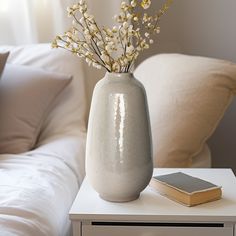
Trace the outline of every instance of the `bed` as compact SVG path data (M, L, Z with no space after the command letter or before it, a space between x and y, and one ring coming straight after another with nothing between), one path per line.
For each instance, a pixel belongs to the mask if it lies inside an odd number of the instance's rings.
M85 153L86 131L89 107L93 87L97 80L101 78L101 74L95 74L92 70L88 73L80 59L62 50L51 50L50 45L46 44L41 44L37 45L33 45L14 47L5 46L0 47L0 51L4 51L8 50L11 51L8 63L28 66L73 75L73 80L56 102L57 106L53 110L49 112L48 116L43 125L36 147L31 151L20 154L4 154L0 155L0 236L64 236L71 235L71 227L68 215L69 210L77 193L81 183L85 175L84 162ZM210 163L210 153L207 147L196 159L192 166L197 167L209 167Z

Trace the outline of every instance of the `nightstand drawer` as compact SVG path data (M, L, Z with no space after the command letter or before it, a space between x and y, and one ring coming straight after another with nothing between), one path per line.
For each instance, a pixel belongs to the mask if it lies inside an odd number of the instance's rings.
M128 224L124 223L119 225L116 224L112 225L82 225L82 236L123 236L128 236L132 235L139 236L171 236L175 235L188 236L200 236L198 235L205 236L233 236L233 225L227 226L223 224L215 224L215 228L213 224L195 224L190 225L180 224L176 226L170 226L175 224L167 223L162 226L155 226L155 224L149 223L142 224L138 225L137 223L128 223Z

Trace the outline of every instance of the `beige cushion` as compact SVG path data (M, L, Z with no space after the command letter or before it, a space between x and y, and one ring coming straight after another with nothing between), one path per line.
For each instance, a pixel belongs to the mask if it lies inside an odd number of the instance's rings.
M7 64L3 73L0 88L0 111L1 115L0 130L0 153L20 153L25 152L33 148L36 142L43 122L52 108L55 100L62 90L68 85L71 80L70 76L66 76L61 74L45 72L44 70L34 69L30 67L13 65Z
M5 66L5 64L9 55L9 52L5 52L7 53L0 53L0 78L1 76L1 75Z
M174 54L158 55L148 59L137 68L135 75L142 82L146 88L149 106L153 138L154 158L155 166L164 167L188 167L192 165L193 158L204 149L205 143L214 131L223 116L233 97L236 90L236 65L232 63L215 59Z

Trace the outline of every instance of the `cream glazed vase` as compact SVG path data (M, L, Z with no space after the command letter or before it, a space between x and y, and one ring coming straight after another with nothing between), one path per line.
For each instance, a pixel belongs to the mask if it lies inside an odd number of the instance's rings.
M151 178L153 170L152 149L152 145L150 124L148 107L145 89L139 81L135 79L132 73L106 73L105 77L96 84L93 94L89 119L86 150L86 174L90 183L104 200L115 202L123 202L135 200L139 197L140 193L148 184Z

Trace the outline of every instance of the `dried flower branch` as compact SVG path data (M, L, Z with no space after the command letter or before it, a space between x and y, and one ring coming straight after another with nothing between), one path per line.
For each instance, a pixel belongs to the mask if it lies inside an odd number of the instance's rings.
M89 13L85 0L81 0L77 3L67 9L69 18L70 16L73 20L71 29L66 32L62 35L56 37L52 44L52 47L57 48L63 48L85 59L89 66L91 65L99 69L104 67L108 72L125 73L130 71L134 62L137 58L141 51L149 48L150 44L154 43L152 36L160 33L160 28L159 23L161 18L169 8L173 0L167 0L161 9L153 16L148 15L145 11L151 6L151 0L132 0L130 3L122 2L120 8L120 14L113 16L117 25L112 28L100 28L95 21L94 16ZM143 12L141 13L137 10L141 7L143 8ZM145 31L146 32L141 31L141 26Z

